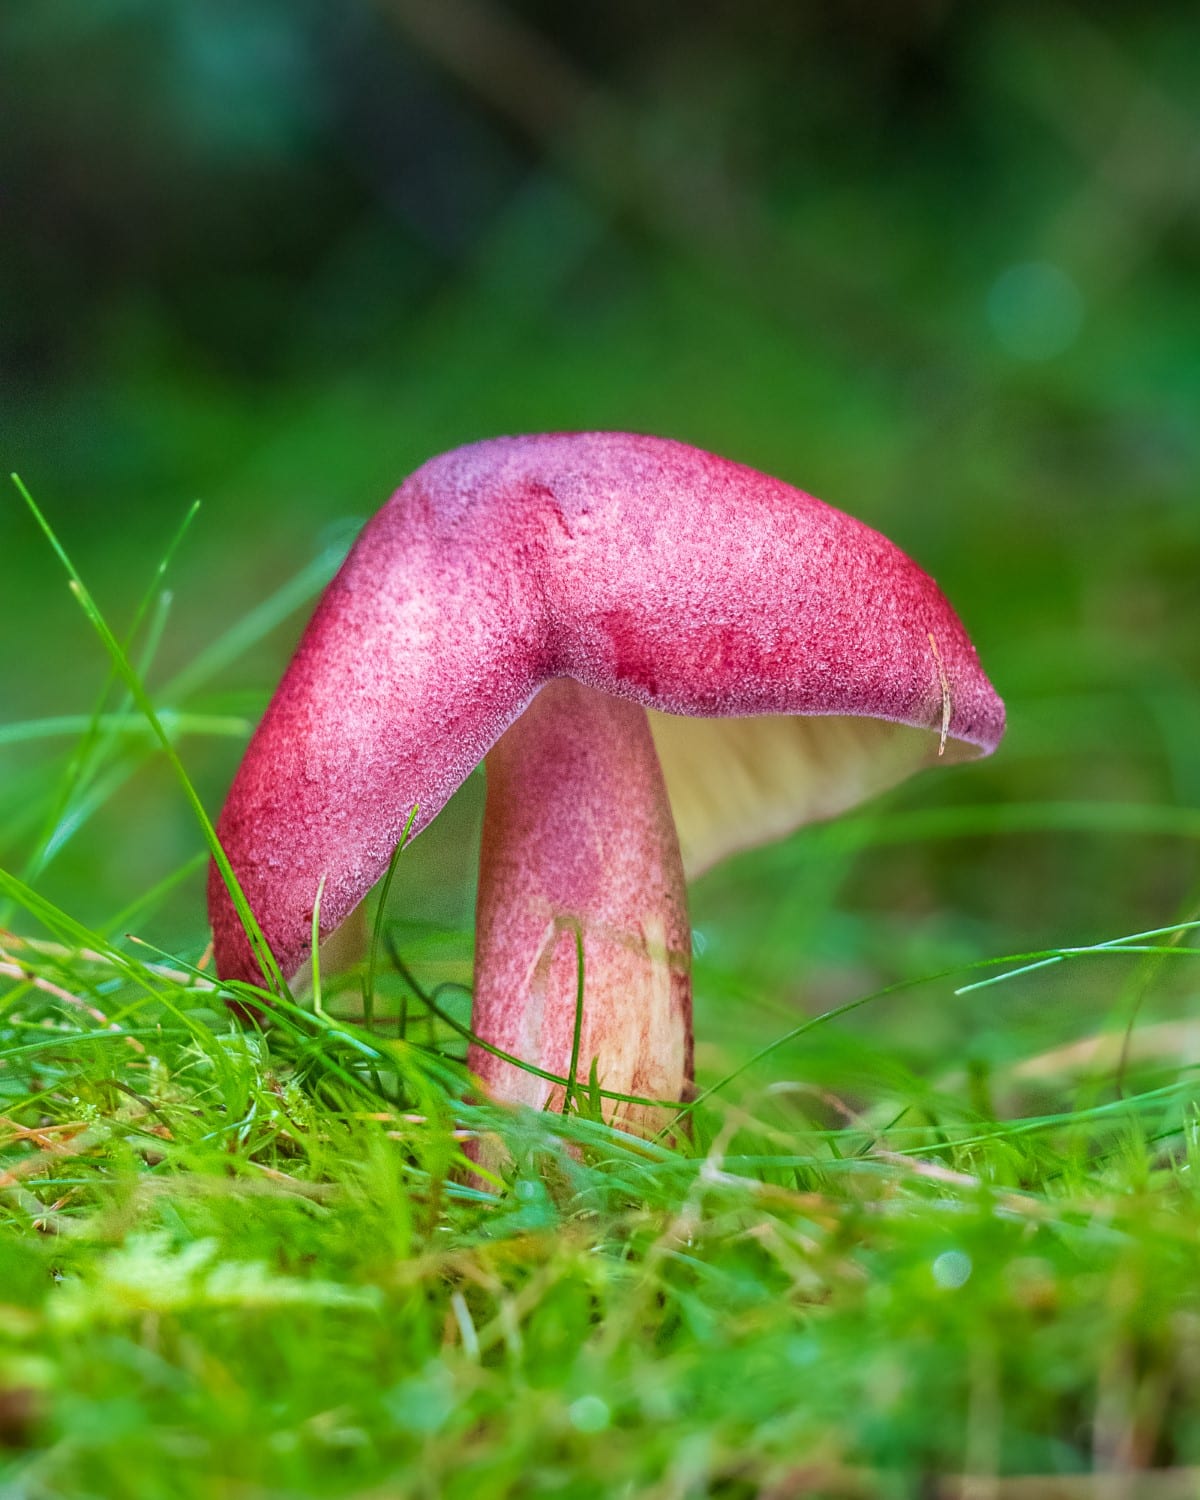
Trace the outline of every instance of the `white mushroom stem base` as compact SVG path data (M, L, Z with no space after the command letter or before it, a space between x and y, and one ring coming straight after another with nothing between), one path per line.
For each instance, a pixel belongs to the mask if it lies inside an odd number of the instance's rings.
M585 1089L594 1070L602 1090L671 1102L685 1097L692 1079L690 932L678 838L644 709L562 678L548 684L486 757L487 790L478 898L473 1029L484 1042L559 1078L570 1077L573 1052L576 1078ZM468 1062L496 1098L541 1108L562 1106L563 1088L473 1045ZM604 1118L639 1133L656 1131L670 1119L668 1112L605 1099ZM580 947L583 961L581 1023L576 1047Z

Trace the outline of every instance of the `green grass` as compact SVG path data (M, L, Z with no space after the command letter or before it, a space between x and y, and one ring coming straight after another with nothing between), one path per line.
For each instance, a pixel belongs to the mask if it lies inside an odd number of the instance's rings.
M973 800L970 770L925 806L898 800L741 860L696 891L699 1098L682 1148L636 1140L600 1123L585 1092L569 1114L512 1113L474 1102L464 1067L470 939L466 923L412 915L402 854L367 972L322 976L320 1012L281 999L266 1029L235 1025L207 968L198 884L211 831L186 768L189 746L245 734L259 705L211 698L213 684L319 586L333 562L327 557L153 689L167 616L160 568L124 635L109 628L79 579L74 591L108 650L110 673L90 712L0 727L0 753L40 751L76 736L69 755L28 758L0 783L0 828L23 857L0 876L0 1466L6 1493L25 1496L662 1496L954 1494L954 1476L1063 1475L1200 1466L1200 1241L1195 900L1172 903L1152 929L1005 954L964 897L943 928L879 916L854 882L912 878L927 846L954 847L969 892L998 850L1033 839L1080 838L1101 858L1200 838L1196 812L1153 801ZM60 855L94 841L130 786L152 785L166 760L177 778L171 797L196 815L186 859L146 883L98 888L85 919L65 911L52 892ZM507 1164L493 1179L472 1172L466 1148L499 1137Z

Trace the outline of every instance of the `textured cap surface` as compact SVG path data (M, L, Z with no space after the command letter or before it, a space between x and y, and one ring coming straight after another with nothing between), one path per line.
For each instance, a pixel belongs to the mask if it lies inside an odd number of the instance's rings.
M874 738L831 728L815 758L870 793L936 754L943 726L955 754L989 752L1003 734L1003 709L956 614L929 577L881 534L780 481L677 442L615 432L494 439L441 455L417 470L366 527L317 609L238 772L217 830L283 972L294 973L307 955L314 897L323 874L322 932L336 927L382 874L414 802L424 827L546 681L562 674L671 716L866 716L922 732L881 737L886 774L878 774ZM220 879L213 873L209 891L218 969L224 977L258 978L258 969ZM773 833L858 800L843 787L805 792L798 809L773 808L763 826ZM708 860L744 841L725 829L705 846ZM669 754L663 759L673 807L696 777L673 781ZM755 752L742 743L738 755L753 766Z

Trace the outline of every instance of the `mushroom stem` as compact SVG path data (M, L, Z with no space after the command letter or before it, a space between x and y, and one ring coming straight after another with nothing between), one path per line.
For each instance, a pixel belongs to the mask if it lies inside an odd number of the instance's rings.
M474 1030L483 1041L559 1077L569 1077L574 1053L576 1077L586 1089L593 1067L602 1089L659 1100L683 1099L693 1077L689 928L681 852L645 709L561 677L549 683L489 753L476 930ZM469 1065L497 1097L539 1108L562 1106L562 1089L473 1045ZM604 1117L639 1132L661 1128L665 1112L606 1100ZM576 1044L580 951L583 959L581 1024Z

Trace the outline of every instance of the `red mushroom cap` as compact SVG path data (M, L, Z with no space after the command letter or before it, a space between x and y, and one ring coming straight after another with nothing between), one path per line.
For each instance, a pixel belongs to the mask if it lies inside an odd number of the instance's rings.
M322 933L336 927L380 877L415 803L417 831L429 822L546 681L563 675L670 716L838 716L824 728L815 719L770 720L765 732L789 752L768 754L769 810L754 812L746 786L761 778L750 725L724 728L735 749L732 791L698 796L737 826L699 836L692 866L755 839L840 810L947 750L954 759L993 750L1003 733L1004 711L956 614L930 578L881 534L779 480L674 441L617 432L495 438L436 457L414 473L367 526L321 601L243 759L217 832L284 974L296 972L308 954L314 898L323 875ZM259 969L219 875L211 872L210 897L218 971L225 977L259 980ZM711 778L713 762L687 727L694 773ZM776 794L801 762L808 768L795 793ZM672 722L652 716L661 750ZM668 791L678 817L678 794L664 753ZM855 718L908 728L881 734Z

